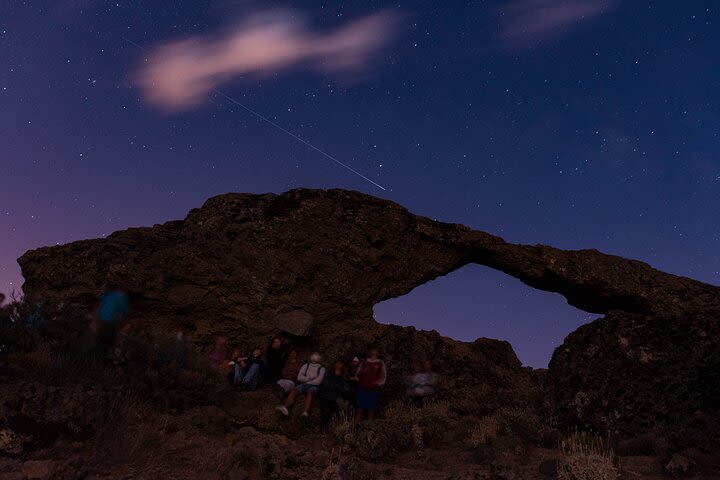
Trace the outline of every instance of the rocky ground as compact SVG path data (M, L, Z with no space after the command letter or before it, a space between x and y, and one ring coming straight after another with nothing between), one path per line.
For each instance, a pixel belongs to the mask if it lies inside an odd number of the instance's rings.
M36 328L0 356L0 479L186 479L416 479L528 479L539 478L588 479L621 478L715 478L720 465L712 453L695 448L678 449L653 435L624 441L559 429L542 411L542 373L521 369L517 374L525 377L501 403L491 399L499 392L474 390L475 402L461 401L452 382L444 381L436 401L421 409L411 407L387 392L382 418L355 426L344 413L325 434L320 430L317 410L309 419L279 417L274 408L280 400L277 392L267 385L254 392L236 392L228 388L223 378L205 361L205 357L182 344L140 336L126 338L126 344L136 342L123 366L97 362L82 351L88 337L79 327L72 341L60 342L56 332ZM390 328L394 335L419 335L411 329Z

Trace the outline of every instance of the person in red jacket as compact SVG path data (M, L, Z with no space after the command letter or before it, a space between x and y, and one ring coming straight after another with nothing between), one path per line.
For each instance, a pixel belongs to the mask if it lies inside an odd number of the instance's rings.
M379 350L376 348L371 348L369 357L361 363L357 373L358 385L355 400L356 413L355 420L357 423L363 419L365 412L367 412L368 419L374 419L379 403L379 394L381 387L386 383L386 368L384 362L380 359Z

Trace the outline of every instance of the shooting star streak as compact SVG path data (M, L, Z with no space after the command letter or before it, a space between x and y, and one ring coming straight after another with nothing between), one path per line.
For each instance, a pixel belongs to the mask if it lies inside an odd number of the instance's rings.
M307 141L276 123L265 116L247 106L223 92L217 89L212 89L213 92L223 97L230 102L240 107L280 131L288 135L306 146L319 153L325 157L380 189L386 191L387 189L356 170L350 166L346 164ZM146 48L123 36L122 38L128 43L147 53L148 51Z

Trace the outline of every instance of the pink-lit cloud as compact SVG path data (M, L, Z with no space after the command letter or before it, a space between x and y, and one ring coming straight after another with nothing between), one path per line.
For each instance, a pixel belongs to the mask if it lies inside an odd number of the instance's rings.
M500 13L506 18L500 34L504 48L514 51L527 49L536 46L544 41L565 35L574 28L591 19L608 13L616 7L620 0L513 0L501 8Z
M270 75L293 67L331 73L357 73L365 71L377 61L380 52L387 44L395 29L396 17L386 11L360 18L328 32L314 32L292 12L273 12L253 15L222 35L211 37L196 36L170 42L151 49L136 78L144 92L146 100L156 106L170 110L186 109L201 104L212 90L237 77Z

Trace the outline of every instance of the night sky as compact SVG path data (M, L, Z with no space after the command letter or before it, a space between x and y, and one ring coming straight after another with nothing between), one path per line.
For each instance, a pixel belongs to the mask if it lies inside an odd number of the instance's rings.
M115 230L179 219L210 196L230 192L281 192L298 187L353 189L396 201L415 213L484 230L513 242L550 244L562 248L592 248L645 261L663 270L720 285L720 22L717 1L543 0L410 2L230 1L178 1L4 0L0 10L0 291L19 290L22 280L15 259L28 249L106 235ZM523 363L543 367L564 336L579 325L597 317L571 308L559 295L536 291L505 275L480 266L469 266L375 308L379 321L416 326L468 341L480 336L510 340ZM246 111L245 106L275 123L275 127ZM329 157L290 136L296 135ZM342 162L371 181L335 163Z

